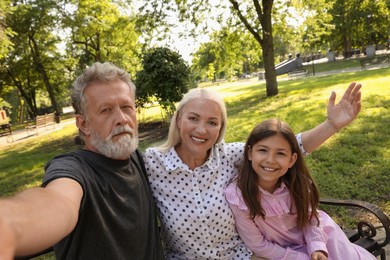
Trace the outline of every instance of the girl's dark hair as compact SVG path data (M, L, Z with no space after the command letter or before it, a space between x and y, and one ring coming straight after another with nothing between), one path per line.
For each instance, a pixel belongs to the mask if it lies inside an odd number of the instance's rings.
M250 215L253 220L257 216L265 217L265 213L261 205L261 199L258 184L258 177L252 166L248 158L250 147L253 147L259 141L278 134L284 137L290 145L292 153L297 153L297 159L295 163L281 179L288 188L293 200L298 218L297 219L297 226L301 229L311 222L313 217L317 219L317 224L319 224L317 209L319 205L319 191L305 163L295 136L291 128L287 123L277 119L268 119L259 124L253 129L248 138L245 145L244 158L243 164L241 165L237 179L237 185L241 191L244 200L250 211ZM292 211L295 209L292 206Z

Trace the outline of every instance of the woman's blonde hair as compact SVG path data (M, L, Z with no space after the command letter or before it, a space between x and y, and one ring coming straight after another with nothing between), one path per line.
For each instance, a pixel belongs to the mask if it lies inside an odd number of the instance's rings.
M168 151L171 147L175 147L177 145L181 142L180 132L177 123L178 116L181 112L184 107L191 101L198 98L208 99L213 101L217 103L221 111L222 117L222 122L220 131L219 136L216 143L223 141L226 129L227 117L227 112L226 108L225 103L222 96L218 93L208 89L196 88L192 89L184 95L177 108L177 109L171 119L167 141L157 149L163 152Z

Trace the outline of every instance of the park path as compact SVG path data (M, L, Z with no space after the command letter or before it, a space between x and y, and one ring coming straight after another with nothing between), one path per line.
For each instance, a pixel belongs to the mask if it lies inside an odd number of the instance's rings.
M0 149L5 149L10 146L17 145L18 143L40 137L61 129L65 126L70 124L74 124L75 128L75 120L76 119L72 118L71 119L63 120L59 123L54 125L54 126L40 127L37 134L36 129L27 131L27 129L23 128L22 129L12 130L12 136L4 136L0 137Z

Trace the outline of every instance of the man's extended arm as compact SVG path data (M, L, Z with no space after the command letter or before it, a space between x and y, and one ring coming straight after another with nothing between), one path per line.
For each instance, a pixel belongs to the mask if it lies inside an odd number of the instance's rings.
M14 196L0 200L0 260L9 260L13 259L14 255L27 255L42 251L56 243L72 231L76 225L81 201L83 194L82 188L78 182L68 178L62 178L51 181L45 188L32 188L24 191Z

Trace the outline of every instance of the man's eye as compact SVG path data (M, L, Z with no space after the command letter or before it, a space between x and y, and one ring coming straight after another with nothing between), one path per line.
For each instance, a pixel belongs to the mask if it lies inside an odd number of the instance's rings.
M123 109L130 110L134 110L133 106L129 105L125 105L127 106L123 106Z

